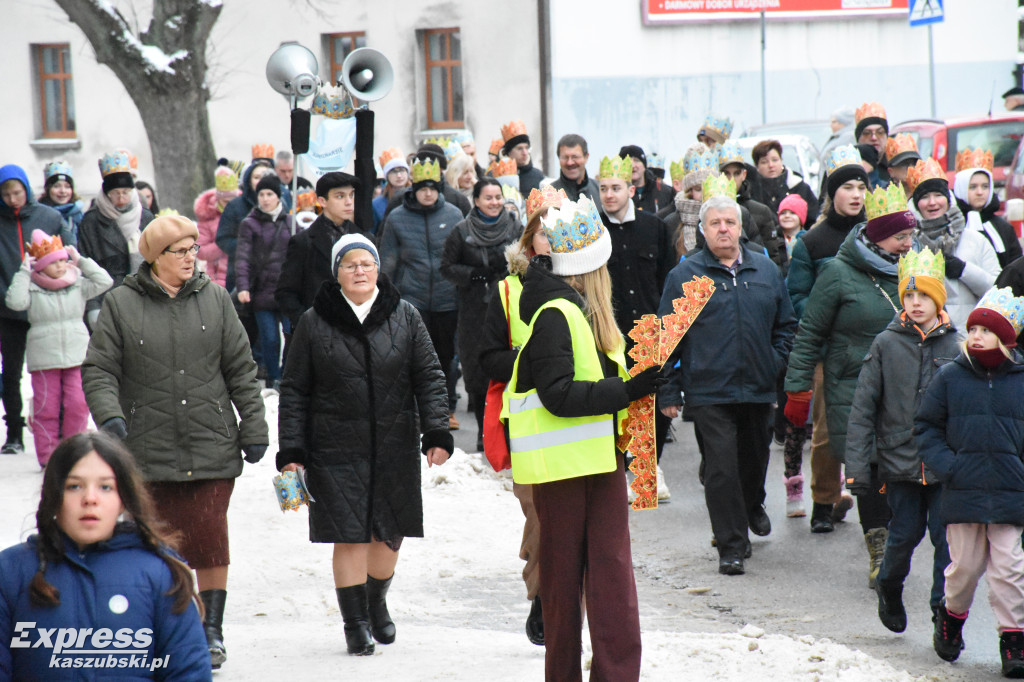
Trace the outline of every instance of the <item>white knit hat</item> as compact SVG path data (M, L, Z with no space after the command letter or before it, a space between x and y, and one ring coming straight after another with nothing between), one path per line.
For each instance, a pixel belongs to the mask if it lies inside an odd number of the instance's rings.
M341 260L347 252L356 249L362 249L371 253L376 264L379 266L380 262L379 256L375 247L371 241L361 234L355 233L344 235L333 245L331 259L333 274L336 280Z
M579 275L597 270L609 260L612 250L611 240L595 205L585 196L581 196L578 202L564 201L559 209L552 208L540 221L551 246L552 273L561 276Z

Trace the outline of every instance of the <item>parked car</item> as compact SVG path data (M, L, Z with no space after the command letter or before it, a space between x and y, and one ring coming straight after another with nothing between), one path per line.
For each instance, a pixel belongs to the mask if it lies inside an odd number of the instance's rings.
M890 130L890 134L907 133L915 138L922 157L933 156L947 173L951 186L955 174L956 154L966 148L981 148L992 152L994 159L993 178L997 191L1001 191L1004 186L1017 150L1024 135L1024 114L1008 112L982 116L952 118L943 120L919 119L902 122Z
M763 136L734 138L730 140L736 143L747 158L748 162L752 164L751 150L761 140L772 139L779 141L783 148L782 159L787 168L799 174L817 196L821 183L821 167L818 150L807 136L801 135L761 135Z
M780 136L799 135L807 137L817 150L821 150L832 134L829 118L820 120L802 120L762 124L751 126L743 132L744 137L776 138Z

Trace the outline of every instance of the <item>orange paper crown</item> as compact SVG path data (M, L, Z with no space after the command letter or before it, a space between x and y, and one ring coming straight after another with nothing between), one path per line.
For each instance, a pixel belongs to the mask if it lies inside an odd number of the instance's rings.
M934 179L938 179L947 180L947 176L935 159L930 157L919 161L916 164L908 169L907 179L907 183L911 192L925 180Z
M526 201L526 214L528 223L541 212L552 207L560 207L563 201L568 199L564 189L555 190L551 185L546 185L538 189L532 189Z
M138 166L138 161L137 156L133 154L127 149L122 148L117 150L119 152L123 152L128 156L129 164L129 168L133 170L137 170Z
M297 193L296 202L296 211L313 211L316 203L316 193L312 189L298 194Z
M894 136L890 136L887 141L886 148L886 157L891 160L901 153L912 152L918 152L917 144L911 135L905 133L901 133Z
M983 169L992 172L994 165L993 152L977 148L973 150L967 148L956 154L956 164L955 168L957 172L969 169Z
M507 142L514 137L521 135L526 135L527 131L524 122L521 120L514 120L506 124L501 126L501 130L503 142Z
M518 174L518 168L516 162L511 159L503 159L493 165L492 176L496 178L500 177L516 175Z
M55 236L51 239L43 239L42 241L33 243L29 245L28 250L29 254L38 260L51 253L65 249L60 236Z
M876 102L867 102L858 107L855 112L855 122L858 123L867 118L877 117L878 118L887 119L886 111L880 103Z
M503 140L499 138L491 141L489 148L489 153L496 156L500 154L503 148Z
M274 158L275 151L273 145L269 144L257 144L251 146L252 159L263 158L270 159Z
M404 158L401 150L396 147L390 147L382 151L379 157L378 162L382 169L392 160L400 157Z

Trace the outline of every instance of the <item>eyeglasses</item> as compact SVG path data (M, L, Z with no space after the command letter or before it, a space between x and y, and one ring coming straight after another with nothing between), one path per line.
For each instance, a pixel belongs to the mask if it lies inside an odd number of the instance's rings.
M893 235L893 239L898 243L902 244L912 240L914 234L899 234Z
M196 255L200 249L200 245L196 243L190 247L176 250L165 249L163 253L173 253L179 260L184 259L187 254Z
M368 273L373 272L377 269L377 263L356 263L354 264L342 264L339 268L343 271L350 274L356 272L357 268L363 271Z

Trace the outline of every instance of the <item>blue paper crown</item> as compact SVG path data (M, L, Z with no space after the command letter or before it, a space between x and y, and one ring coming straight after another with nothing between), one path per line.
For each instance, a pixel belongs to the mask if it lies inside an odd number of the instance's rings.
M699 171L707 171L718 170L718 157L713 150L707 150L699 154L695 154L691 155L684 160L684 170L686 174Z
M716 167L720 169L729 164L734 163L738 163L745 166L746 161L740 148L734 141L728 140L717 148L718 154L718 162Z
M586 196L581 196L578 202L564 201L560 208L552 208L542 220L542 224L551 246L552 251L556 253L569 253L578 251L598 241L606 231L597 208Z
M44 170L44 179L48 179L57 175L65 175L73 178L73 171L71 166L64 161L54 161L45 165Z
M662 169L665 167L665 163L664 159L661 155L652 152L651 154L647 156L647 168L657 168Z
M1011 324L1015 335L1019 335L1024 324L1024 297L1014 297L1011 288L992 288L980 299L976 307L992 310L1003 317Z
M105 177L114 173L131 173L129 155L125 152L115 152L111 154L106 154L100 159L99 164L102 176Z
M825 161L826 171L828 175L832 175L837 169L847 165L860 165L862 160L859 152L855 146L851 145L836 146Z
M706 117L702 126L702 131L711 130L715 131L721 135L725 140L731 135L734 124L732 120L727 117L709 114Z

